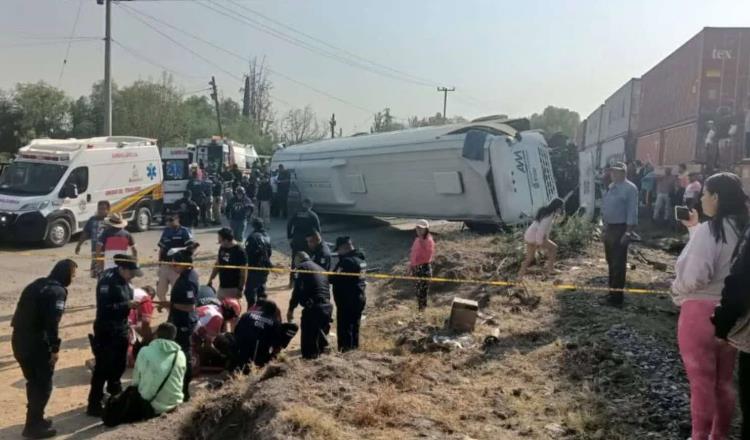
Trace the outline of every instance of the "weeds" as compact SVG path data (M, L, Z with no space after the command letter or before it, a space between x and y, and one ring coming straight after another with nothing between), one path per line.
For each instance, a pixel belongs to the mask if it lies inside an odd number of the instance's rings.
M294 431L295 436L316 440L342 440L350 438L338 428L338 423L331 416L312 407L296 405L282 412L282 416L286 421L290 423Z

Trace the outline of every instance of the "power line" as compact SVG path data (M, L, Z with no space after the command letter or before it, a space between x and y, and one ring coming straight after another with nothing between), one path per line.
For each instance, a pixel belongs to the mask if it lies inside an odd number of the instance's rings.
M120 7L153 30L194 55L213 65L218 63L209 60L193 50L174 39L140 17L138 15L147 17L160 24L230 55L244 62L246 61L246 57L186 31L178 27L145 13L133 9L120 3ZM347 100L331 94L311 85L289 76L276 70L266 67L268 71L291 82L295 83L317 93L352 107L368 113L374 113L371 109L365 108ZM223 72L240 81L244 79L237 76L223 69L219 68Z
M81 11L83 4L83 0L79 0L79 3L76 15L70 37L61 68L58 80L57 86L60 87L64 72L68 59L72 43L80 17Z
M387 65L370 60L359 55L331 44L319 38L301 31L295 28L252 9L235 1L229 0L229 3L233 4L237 7L247 11L277 25L295 33L303 36L327 47L344 54L349 57L371 65L394 73L402 76L406 79L415 84L432 87L437 82L417 76L411 74L394 68Z
M8 44L0 45L0 48L30 47L62 45L66 44L70 41L74 43L90 42L97 41L92 39L74 40L70 40L66 39L61 41L53 41L30 43L12 43Z
M145 62L175 75L190 79L203 78L202 76L192 75L183 73L167 67L160 63L156 62L145 56L139 53L135 50L125 45L114 39L112 39L113 43L128 53L132 56Z
M133 10L121 4L117 3L124 11L151 29L177 46L189 52L198 58L211 65L218 70L235 79L243 83L245 79L219 66L219 64L209 59L187 46L178 41L143 19L131 11Z
M368 71L372 73L388 77L399 80L403 80L423 86L432 84L423 83L408 79L374 68L332 52L324 50L298 38L284 33L237 11L216 3L211 3L211 7L207 4L198 4L201 6L224 16L240 22L288 43L342 63Z
M308 43L239 13L223 5L216 4L216 1L211 1L212 6L221 8L230 13L228 14L204 4L202 6L227 17L242 22L237 16L244 18L246 24L260 31L268 34L294 45L354 67L363 69L375 74L421 86L435 87L438 82L428 78L420 77L366 58L331 44L319 38L301 31L295 28L261 13L247 6L240 4L235 0L226 0L236 7L267 20L271 23L312 40L340 53L327 52ZM483 112L488 104L462 91L461 100L476 108L481 108Z

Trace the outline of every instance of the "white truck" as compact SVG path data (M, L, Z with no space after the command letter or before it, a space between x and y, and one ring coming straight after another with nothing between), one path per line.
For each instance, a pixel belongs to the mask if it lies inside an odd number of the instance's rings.
M240 170L249 170L253 163L258 157L255 148L251 145L246 145L218 136L214 136L209 139L200 139L196 141L194 161L197 163L203 163L208 174L213 175L219 174L223 172L227 166L237 165Z
M520 132L496 120L483 120L470 123L432 127L320 141L278 149L273 155L272 170L281 164L292 171L294 184L301 197L312 198L318 213L441 219L466 222L469 227L478 229L529 222L538 209L558 196L546 143L541 133L533 131Z
M67 243L72 235L82 230L86 222L96 211L97 201L106 200L111 203L111 211L123 214L135 231L147 230L155 213L162 209L162 163L155 140L137 137L115 136L84 139L37 139L20 149L14 161L5 168L0 178L0 239L36 242L41 240L49 246L58 247Z

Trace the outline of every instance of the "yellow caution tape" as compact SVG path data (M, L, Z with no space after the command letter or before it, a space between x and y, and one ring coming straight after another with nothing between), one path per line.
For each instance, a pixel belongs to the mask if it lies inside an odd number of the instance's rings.
M186 263L166 262L155 259L139 260L139 264L143 266L162 265L200 267L209 267L219 269L230 269L254 271L262 271L281 274L298 273L316 273L329 276L341 276L364 277L369 279L384 280L417 281L426 281L432 283L443 283L466 284L501 287L520 287L526 289L528 285L523 281L482 280L478 279L434 277L421 277L410 275L387 274L381 273L356 273L325 271L315 271L278 267L263 267L224 265L219 265L199 258L195 263ZM638 294L672 294L669 290L637 288L612 289L608 287L573 284L560 284L543 282L534 284L545 285L552 290L565 291L580 291L609 292L613 290L617 291L621 290L625 293ZM35 257L46 256L54 258L63 258L58 255L24 252L0 252L0 255L5 254L16 256ZM64 258L83 260L90 260L103 261L105 257L90 257L75 255Z

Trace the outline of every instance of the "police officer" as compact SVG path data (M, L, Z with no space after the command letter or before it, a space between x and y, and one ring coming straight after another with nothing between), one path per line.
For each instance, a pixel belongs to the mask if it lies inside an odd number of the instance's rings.
M127 366L128 336L129 327L128 318L130 310L138 306L138 302L133 300L133 289L129 283L133 278L143 276L135 257L123 254L114 255L115 267L104 271L96 289L96 316L93 327L94 333L91 339L95 362L88 401L87 414L94 417L102 417L102 407L103 389L106 382L107 391L111 396L122 392L121 377Z
M191 358L192 350L192 335L198 319L196 309L197 297L199 290L199 276L192 266L193 260L192 250L187 249L172 249L170 257L172 264L172 269L179 275L170 293L169 312L168 321L177 327L177 334L175 340L180 346L186 357L186 363L187 367L183 384L183 393L185 402L190 400L189 385L192 378L192 362Z
M272 267L271 259L272 251L271 241L270 237L266 231L263 220L255 217L252 221L253 232L249 235L245 243L245 250L249 266L253 268L268 268ZM265 270L257 270L249 269L247 275L246 284L244 293L248 304L248 310L259 299L264 299L267 297L266 292L266 285L269 272Z
M314 262L326 271L331 271L332 257L328 244L323 241L319 231L313 231L306 236L307 250L313 262Z
M314 231L320 232L321 228L319 219L316 213L312 211L313 204L311 199L305 198L302 203L302 209L290 218L287 224L287 238L291 247L292 263L294 267L294 256L299 252L307 252L307 247L306 238ZM294 278L290 275L290 287Z
M75 277L77 265L74 261L68 259L57 262L48 277L37 279L25 288L22 292L12 319L12 350L26 380L27 406L26 422L22 434L25 438L48 438L56 435L56 430L52 429L52 422L44 419L44 411L52 391L52 379L61 342L58 332L59 322L63 314L67 297L67 288Z
M254 308L241 316L234 330L234 341L236 345L236 354L233 358L234 364L231 369L241 371L247 371L251 363L259 367L266 365L286 345L279 339L282 329L281 314L279 309L273 301L263 299L259 299Z
M333 271L339 273L360 274L359 277L347 275L330 275L330 282L333 287L333 293L336 309L338 348L341 352L357 349L359 345L359 332L361 315L366 303L366 282L365 275L367 267L364 254L355 248L350 238L345 236L336 238L335 250L339 256L339 260Z
M307 253L299 252L295 257L295 268L305 272L296 274L293 291L290 300L287 316L289 322L293 322L293 311L299 303L303 306L300 329L301 333L301 349L302 357L306 359L313 359L318 357L328 345L326 337L330 330L332 307L330 303L330 288L327 276L320 273L324 269L312 261Z

